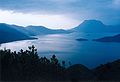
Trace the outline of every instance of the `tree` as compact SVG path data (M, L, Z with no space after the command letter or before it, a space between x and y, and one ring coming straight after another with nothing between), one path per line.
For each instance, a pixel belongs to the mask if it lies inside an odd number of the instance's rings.
M58 65L58 60L54 54L51 59L51 63L55 65Z

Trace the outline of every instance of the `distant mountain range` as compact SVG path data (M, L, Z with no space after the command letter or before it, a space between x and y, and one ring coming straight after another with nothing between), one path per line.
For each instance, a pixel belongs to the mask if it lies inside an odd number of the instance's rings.
M47 27L39 26L30 26L24 27L15 25L11 25L3 23L0 23L0 43L4 43L14 41L21 40L32 39L36 39L30 36L34 36L39 35L52 34L56 34L69 33L68 31L60 29L56 30L45 28Z
M43 26L30 26L24 27L15 25L11 25L3 23L0 23L0 43L10 42L11 41L22 40L27 39L31 39L30 35L31 36L41 35L50 34L62 34L74 32L78 32L91 33L120 33L120 25L106 25L101 22L102 21L94 20L86 20L78 26L74 28L68 30L58 29L54 30L56 29L50 29Z
M15 25L8 25L15 29L25 34L26 35L30 36L34 36L34 33L29 31L24 27Z
M29 39L33 39L33 38L26 34L24 34L26 33L22 31L22 29L25 30L23 28L19 27L15 26L17 27L14 26L2 23L0 23L0 43L4 43L13 41L22 40ZM26 30L26 32L27 32L27 31Z
M86 20L78 26L74 28L73 28L69 30L73 32L77 32L90 33L120 33L120 25L106 25L101 22L102 21L96 20Z
M47 28L43 26L26 26L28 27L24 28L35 35L39 35L52 34L60 34L71 33L69 31L61 29L55 29L57 30Z

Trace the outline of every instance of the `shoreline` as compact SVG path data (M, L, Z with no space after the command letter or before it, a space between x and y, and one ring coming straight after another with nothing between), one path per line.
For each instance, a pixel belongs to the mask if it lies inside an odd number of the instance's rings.
M28 38L22 39L14 40L3 42L0 43L0 45L7 43L18 41L29 40L39 39L35 37L30 37Z

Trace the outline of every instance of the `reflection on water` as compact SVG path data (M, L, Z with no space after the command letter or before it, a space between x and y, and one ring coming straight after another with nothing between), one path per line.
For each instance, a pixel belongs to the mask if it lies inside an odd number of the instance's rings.
M35 45L38 50L39 55L41 56L45 56L49 57L54 54L56 54L59 59L63 60L70 61L74 64L76 63L80 63L85 65L91 68L91 67L95 67L95 66L100 64L102 63L106 63L106 62L120 58L120 43L106 43L94 42L90 40L96 38L97 38L110 35L114 35L112 34L81 34L83 33L76 34L72 33L74 34L66 34L52 35L36 36L40 39L34 40L28 40L12 42L3 44L2 43L0 48L9 48L9 49L18 51L22 48L23 49L27 49L27 47L31 45ZM77 41L74 39L80 38L84 38L82 37L90 39L89 40L89 41Z

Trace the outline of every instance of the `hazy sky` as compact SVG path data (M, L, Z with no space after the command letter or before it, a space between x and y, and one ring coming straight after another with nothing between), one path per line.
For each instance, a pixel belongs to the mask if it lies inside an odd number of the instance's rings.
M108 24L120 24L120 0L0 0L0 22L2 22L10 24L15 24L23 26L32 25L42 25L51 28L62 28L66 29L74 27L80 24L82 21L90 19L94 19L101 20L103 23Z

